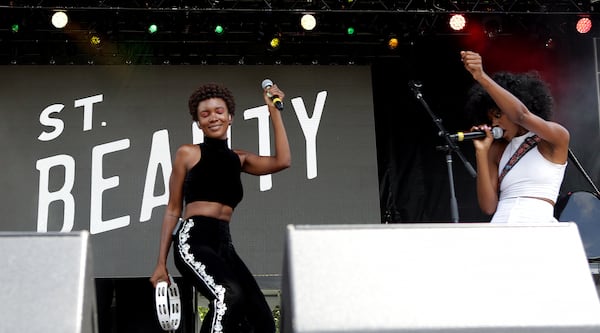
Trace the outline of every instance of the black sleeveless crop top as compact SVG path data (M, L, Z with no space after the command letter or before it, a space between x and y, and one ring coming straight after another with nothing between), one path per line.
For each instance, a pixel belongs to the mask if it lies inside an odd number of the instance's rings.
M188 171L185 178L184 185L184 199L187 204L196 201L204 201L217 202L235 208L241 200L243 196L243 189L241 181L241 163L238 155L227 147L227 140L223 140L205 137L204 142L200 144L201 156L200 161Z

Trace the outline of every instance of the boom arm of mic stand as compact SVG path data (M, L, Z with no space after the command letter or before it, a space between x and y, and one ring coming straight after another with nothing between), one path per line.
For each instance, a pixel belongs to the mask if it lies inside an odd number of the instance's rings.
M439 135L445 138L445 139L449 148L457 154L472 177L475 178L477 174L475 170L468 160L464 156L454 141L450 139L450 135L448 131L443 126L441 118L437 117L430 108L427 103L424 99L422 94L419 89L421 85L411 82L411 88L414 94L416 99L420 101L423 106L432 118L432 119L439 129Z
M453 222L458 223L459 221L458 203L455 194L452 164L452 152L456 152L461 159L463 163L472 176L476 178L476 173L470 163L465 159L456 143L450 139L450 134L445 129L442 124L442 120L433 113L426 102L424 100L421 92L420 91L421 84L412 80L409 84L415 96L422 104L440 130L439 135L444 137L446 139L447 145L442 149L446 151L446 159L449 179L450 191L450 199L451 217Z

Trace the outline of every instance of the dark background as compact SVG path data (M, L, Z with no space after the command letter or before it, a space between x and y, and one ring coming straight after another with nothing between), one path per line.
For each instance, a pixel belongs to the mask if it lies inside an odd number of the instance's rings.
M383 61L373 65L374 99L378 153L381 213L383 221L398 222L451 221L449 179L444 152L435 148L446 143L437 135L438 128L425 108L415 97L408 85L409 80L418 80L422 82L423 99L449 132L466 131L473 125L463 112L467 91L474 82L460 62L459 50L471 49L483 55L484 68L489 74L499 71L523 71L536 70L549 82L555 99L554 119L567 127L571 134L571 149L594 182L598 182L600 170L598 157L599 129L596 76L593 39L562 40L551 48L527 36L512 36L483 42L469 38L442 38L417 46L400 61ZM471 177L460 158L453 153L453 172L461 222L487 222L490 217L482 214L477 205L475 190L475 179ZM593 191L592 187L571 161L560 193L572 191ZM470 164L475 165L472 143L459 143L460 150Z

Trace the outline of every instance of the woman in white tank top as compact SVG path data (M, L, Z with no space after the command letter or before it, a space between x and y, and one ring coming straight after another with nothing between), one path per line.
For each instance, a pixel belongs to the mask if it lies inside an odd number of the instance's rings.
M492 216L492 223L513 223L556 222L554 215L554 205L557 199L564 175L567 163L570 135L567 129L558 123L549 120L551 116L553 101L549 88L536 72L520 73L501 72L490 77L484 72L481 55L471 51L461 51L461 58L466 70L472 75L476 83L471 89L466 107L479 125L473 126L472 130L487 132L486 138L474 140L477 168L477 194L479 205L483 212ZM491 127L501 127L504 133L502 138L495 140L492 135Z

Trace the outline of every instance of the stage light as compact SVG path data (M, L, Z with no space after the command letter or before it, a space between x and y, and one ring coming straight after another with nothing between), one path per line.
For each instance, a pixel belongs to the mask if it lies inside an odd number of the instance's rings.
M399 42L397 38L395 37L390 37L387 44L389 49L391 50L395 50L398 46Z
M158 26L156 24L152 24L148 26L148 29L147 29L150 34L155 34L158 30Z
M20 28L19 24L12 24L11 27L11 32L16 33L20 32L19 31L19 27Z
M63 28L67 25L68 21L68 17L66 13L62 11L57 11L52 15L51 20L52 23L54 27L59 29Z
M306 14L301 17L301 21L300 22L303 29L309 31L314 29L316 25L316 21L315 17L311 14Z
M216 25L214 29L215 34L220 35L222 35L223 34L225 29L224 28L222 25Z
M101 40L100 36L96 35L97 34L92 34L90 38L90 44L93 46L99 46L101 44Z
M590 18L588 17L582 17L577 21L576 28L577 32L584 34L588 33L591 30L592 26L592 22Z
M279 48L280 46L280 42L281 42L279 38L277 37L273 37L270 41L269 43L270 49L274 50Z
M355 33L356 32L354 27L351 26L347 28L346 31L347 35L354 35Z
M464 29L466 25L466 21L465 17L461 14L453 14L450 19L449 22L450 27L455 31L460 31Z

